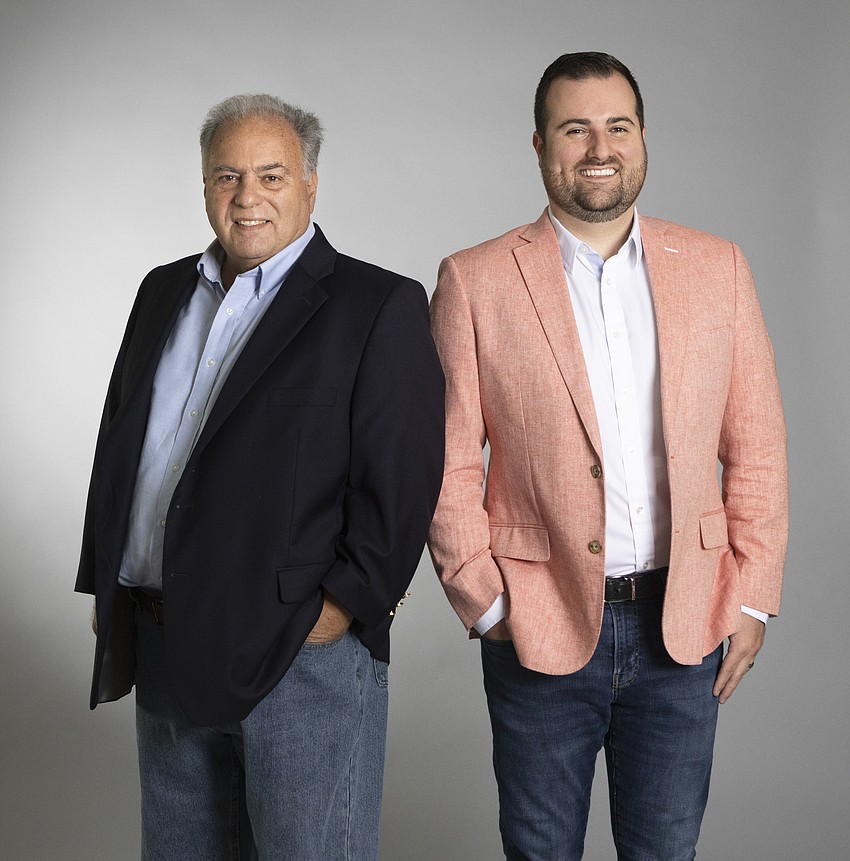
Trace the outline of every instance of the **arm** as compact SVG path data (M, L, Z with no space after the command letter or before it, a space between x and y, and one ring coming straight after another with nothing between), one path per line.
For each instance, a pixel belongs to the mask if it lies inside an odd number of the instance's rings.
M720 438L719 457L723 467L722 483L730 543L738 565L744 606L772 615L778 614L788 529L788 500L785 426L772 350L748 266L739 249L734 246L736 285L735 341L731 383ZM755 660L764 640L765 624L743 611L739 630L730 637L729 647L718 676L714 691L721 703L726 701Z
M75 591L95 595L95 524L96 496L100 447L103 439L122 401L122 380L124 372L124 364L129 344L133 336L141 305L141 287L129 317L109 382L101 418L87 498L80 558L75 587Z
M349 475L344 504L344 527L337 545L337 560L325 576L321 585L345 610L366 627L373 628L384 622L403 594L418 564L441 484L444 440L444 380L428 327L427 300L422 285L405 280L390 293L374 321L359 365L351 406L350 428L351 448Z
M432 331L446 376L446 461L442 492L430 531L429 546L436 570L451 603L464 625L470 630L481 619L504 589L501 574L490 552L489 518L483 504L483 485L485 474L483 450L486 440L486 430L480 398L479 377L473 316L461 276L453 260L449 258L441 264L437 287L431 305Z

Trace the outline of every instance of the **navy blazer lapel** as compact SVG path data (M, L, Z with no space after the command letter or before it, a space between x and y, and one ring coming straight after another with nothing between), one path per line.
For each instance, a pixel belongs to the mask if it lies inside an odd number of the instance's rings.
M122 405L131 398L143 377L150 378L151 384L162 353L176 321L179 312L192 295L198 280L197 264L201 255L195 255L180 261L174 274L152 285L150 296L145 295L145 308L140 311L124 363L121 385Z
M235 363L216 400L193 453L199 453L243 397L327 299L329 294L320 286L321 280L333 272L336 252L316 225L316 233L295 264Z

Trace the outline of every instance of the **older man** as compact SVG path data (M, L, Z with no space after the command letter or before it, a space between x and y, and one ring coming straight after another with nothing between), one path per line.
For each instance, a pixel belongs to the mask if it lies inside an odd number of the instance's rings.
M606 53L563 55L546 69L537 90L533 141L550 205L536 222L444 260L432 306L433 329L447 381L447 448L444 486L431 534L431 550L449 598L467 628L482 635L484 681L492 722L503 846L510 861L570 861L581 858L597 751L606 750L614 837L620 861L684 861L693 857L708 792L718 702L725 702L753 663L762 643L765 618L778 612L787 531L785 433L772 352L745 259L735 244L636 213L635 204L647 170L643 104L636 81L624 65ZM482 497L484 441L491 446L486 492ZM722 489L717 482L718 458L723 467Z
M390 621L417 565L439 489L443 462L443 377L428 329L426 297L421 284L335 252L313 221L321 127L315 116L270 96L237 96L212 108L200 133L206 212L217 238L204 253L156 268L141 284L110 383L97 446L76 589L95 594L97 640L91 706L126 695L135 683L142 800L143 859L230 860L233 846L264 859L376 859L386 717Z

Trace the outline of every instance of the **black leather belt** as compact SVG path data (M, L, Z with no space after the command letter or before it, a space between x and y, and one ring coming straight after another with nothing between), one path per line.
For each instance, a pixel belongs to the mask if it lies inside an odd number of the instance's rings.
M604 601L611 603L615 603L660 597L664 592L668 567L642 572L638 572L629 575L616 577L606 577Z
M131 597L138 608L140 612L147 612L151 614L158 625L162 625L164 617L164 605L162 599L154 597L137 587L130 587L129 590Z

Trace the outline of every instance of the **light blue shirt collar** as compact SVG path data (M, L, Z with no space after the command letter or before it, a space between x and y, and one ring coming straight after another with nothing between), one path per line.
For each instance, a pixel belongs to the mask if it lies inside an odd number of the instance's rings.
M298 259L315 234L314 223L310 221L304 233L276 254L253 269L238 276L240 278L253 279L255 295L258 299L283 282ZM201 278L201 282L206 284L216 292L221 294L225 292L221 282L221 267L224 261L225 252L216 238L208 247L202 255L197 265L197 269Z

